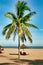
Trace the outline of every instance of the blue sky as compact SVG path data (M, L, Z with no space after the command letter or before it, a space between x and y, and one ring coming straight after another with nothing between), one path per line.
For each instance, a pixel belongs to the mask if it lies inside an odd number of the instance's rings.
M36 16L35 14L31 19L30 23L32 23L39 27L39 30L33 29L34 28L29 28L32 34L33 41L32 45L28 40L27 38L27 42L26 43L25 41L26 45L31 46L43 46L43 0L25 0L23 1L27 2L27 4L31 9L31 11L35 11L36 12ZM8 40L5 39L5 36L2 35L2 31L3 27L12 22L10 19L4 16L7 12L13 12L15 14L16 13L16 9L15 8L17 7L15 7L18 0L0 0L0 45L2 45L7 46L5 45L10 46L17 46L18 44L17 43L17 37L16 35L16 40L14 42L13 40L13 36L10 36L12 37ZM26 14L28 13L27 11ZM22 45L22 42L21 43Z

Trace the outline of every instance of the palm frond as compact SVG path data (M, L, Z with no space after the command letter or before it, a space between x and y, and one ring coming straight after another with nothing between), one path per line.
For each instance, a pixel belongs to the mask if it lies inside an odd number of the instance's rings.
M35 12L30 12L29 14L25 15L22 19L23 22L25 22L29 20L30 20L31 17L35 14L37 13Z
M21 37L23 35L23 31L21 27L18 27L18 35Z
M16 8L17 8L17 14L18 18L21 18L23 15L25 10L31 11L30 10L30 8L26 5L28 4L23 1L21 2L22 1L18 1Z
M27 36L31 43L32 43L32 36L30 32L27 27L23 24L22 25L24 30Z
M13 40L15 40L15 37L17 33L18 29L19 28L15 27L14 34Z
M25 23L26 26L31 27L38 29L39 29L36 25L28 23Z
M22 42L26 41L26 38L24 33L21 38Z
M11 34L14 30L15 29L15 25L12 25L8 31L6 35L6 39L9 39Z
M4 36L6 32L9 28L10 28L12 24L9 24L3 28L2 33Z
M6 16L13 20L16 20L16 17L13 13L9 12L4 15Z
M20 37L22 41L22 42L26 41L25 33L21 24L20 25L20 26L18 30L18 33ZM21 34L19 34L19 33L20 33Z

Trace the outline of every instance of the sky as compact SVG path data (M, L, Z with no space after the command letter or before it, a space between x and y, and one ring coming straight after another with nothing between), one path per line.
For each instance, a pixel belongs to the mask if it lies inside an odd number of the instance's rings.
M39 30L37 30L33 28L29 28L29 29L32 34L33 43L31 44L27 38L27 41L23 43L26 44L28 46L43 46L43 0L22 0L28 3L26 4L30 7L31 11L35 11L36 13L37 14L32 17L31 18L30 24L31 23L32 23L39 27ZM17 35L15 41L13 39L13 33L10 39L8 40L5 39L5 35L4 37L2 34L3 27L12 22L9 18L5 17L5 14L8 12L14 12L12 13L16 14L16 5L18 1L19 0L0 0L0 45L5 46L17 46L18 44L18 40ZM26 15L28 12L25 12ZM21 44L23 44L22 41ZM29 21L28 20L28 22L29 22Z

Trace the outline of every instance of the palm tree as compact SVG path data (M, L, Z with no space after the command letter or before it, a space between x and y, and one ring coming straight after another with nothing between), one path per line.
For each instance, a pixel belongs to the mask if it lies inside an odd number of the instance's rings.
M4 27L2 32L4 36L6 33L6 39L9 39L12 33L14 33L14 40L17 32L18 36L18 58L20 58L20 39L21 39L23 43L25 39L26 42L26 35L31 43L32 43L32 36L28 28L28 27L32 27L38 29L38 27L28 22L29 20L30 22L31 15L32 17L35 13L36 15L36 12L31 12L30 8L26 5L28 4L23 1L18 1L16 7L16 15L10 12L6 13L5 16L9 17L12 21L13 22ZM30 12L26 15L24 15L25 10L26 11L28 11Z

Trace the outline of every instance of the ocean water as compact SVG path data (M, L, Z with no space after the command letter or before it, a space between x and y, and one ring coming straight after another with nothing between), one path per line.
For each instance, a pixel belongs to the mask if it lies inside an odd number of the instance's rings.
M43 46L28 46L29 49L43 49ZM2 46L5 48L18 48L18 46Z

